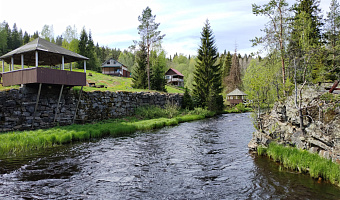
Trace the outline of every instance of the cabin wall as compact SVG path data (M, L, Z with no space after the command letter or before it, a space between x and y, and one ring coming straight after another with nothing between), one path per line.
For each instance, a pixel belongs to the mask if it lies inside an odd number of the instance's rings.
M84 123L133 115L135 107L147 105L156 105L163 106L169 101L179 105L182 103L182 94L167 94L143 92L134 93L130 92L98 92L83 92L80 100L79 107L76 118L76 123ZM30 129L32 125L33 117L37 96L37 88L22 88L20 89L15 89L0 92L0 132L19 130L25 130ZM54 122L55 112L57 105L60 89L60 87L51 88L43 85L34 123L34 129L47 128L59 125L68 125L72 123L79 96L79 91L74 91L69 89L65 89L61 97L60 105L55 124Z

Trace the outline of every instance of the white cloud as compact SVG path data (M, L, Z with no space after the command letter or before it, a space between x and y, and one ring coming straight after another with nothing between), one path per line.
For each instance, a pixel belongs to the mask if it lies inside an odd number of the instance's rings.
M261 35L260 30L269 19L253 15L251 4L254 3L261 5L269 2L269 0L256 0L252 1L246 0L190 0L186 1L180 0L165 1L159 0L126 0L122 1L114 0L60 0L56 1L34 0L29 1L25 0L10 1L6 0L0 0L1 9L0 14L0 21L6 20L12 28L15 22L18 27L32 35L35 31L40 31L45 24L49 25L53 25L55 36L62 34L68 25L76 25L79 33L84 25L87 30L91 29L93 41L101 46L109 46L113 48L125 49L132 44L132 40L140 39L136 28L139 24L138 17L147 6L151 7L153 15L156 15L156 22L160 23L159 29L162 34L166 34L162 44L169 56L175 53L196 54L200 41L200 33L204 24L206 19L209 19L212 28L216 37L216 43L221 53L224 49L232 51L235 49L235 43L237 43L239 52L249 53L257 50L250 47L249 40ZM330 0L321 0L321 6L325 13L329 10ZM296 0L288 0L291 6Z

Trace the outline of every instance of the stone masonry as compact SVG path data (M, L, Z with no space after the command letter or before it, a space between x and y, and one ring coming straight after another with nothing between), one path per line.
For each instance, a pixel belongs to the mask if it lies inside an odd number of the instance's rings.
M86 123L132 115L136 107L147 105L157 105L162 107L168 102L179 105L181 105L182 99L182 94L171 94L152 92L124 92L126 91L112 92L106 91L104 92L97 91L93 92L83 92L81 96L77 113L75 123ZM18 89L13 89L0 92L0 132L19 130L27 130L32 128L33 118L38 92L38 87L25 87ZM35 114L33 129L46 128L52 127L58 125L68 125L72 124L79 96L79 91L75 91L69 88L64 88L61 98L56 120L55 116L58 100L60 90L60 86L45 86L43 85L36 113Z

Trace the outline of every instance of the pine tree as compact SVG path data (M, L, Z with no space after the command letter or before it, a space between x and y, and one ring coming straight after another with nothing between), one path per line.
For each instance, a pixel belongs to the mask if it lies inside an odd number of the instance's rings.
M134 88L141 89L145 89L148 87L147 80L147 73L146 69L147 63L147 50L145 45L144 42L140 42L139 45L139 51L137 51L136 56L136 65L134 68L132 75L132 87Z
M138 34L140 34L141 39L146 43L147 53L147 67L148 83L148 87L149 91L151 89L150 80L150 62L149 58L151 49L153 44L163 39L165 35L160 35L160 31L157 31L158 27L159 27L160 23L156 23L155 20L156 15L152 15L151 10L148 6L142 13L142 16L139 16L138 19L141 24L138 27Z
M217 48L215 45L215 39L208 20L207 20L202 30L201 35L201 44L198 50L197 65L195 66L193 90L193 93L197 102L198 106L207 107L211 110L216 110L222 109L223 105L223 97L219 94L222 92L221 81L221 74L222 76L220 65L216 63L218 57Z

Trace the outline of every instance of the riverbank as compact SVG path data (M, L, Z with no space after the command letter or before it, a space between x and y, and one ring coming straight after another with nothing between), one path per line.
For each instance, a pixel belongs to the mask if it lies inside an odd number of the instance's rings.
M202 119L215 115L215 113L200 108L183 114L178 113L175 108L164 109L164 111L169 118L159 116L155 115L161 113L154 109L143 109L136 113L136 117L131 117L104 121L92 124L86 124L82 125L78 124L66 126L61 126L48 129L42 129L30 131L16 132L12 132L0 134L0 156L14 156L19 153L40 150L77 141L85 141L94 138L98 138L108 136L118 137L133 133L140 130L149 130L166 126L171 126L176 125L179 123ZM158 117L154 119L141 119L141 117L147 118ZM142 112L144 116L140 116Z
M322 179L326 181L330 181L331 183L336 185L340 187L340 165L336 164L332 160L321 157L317 154L308 152L308 151L295 148L296 147L288 147L271 142L266 148L259 146L257 149L258 155L263 155L267 156L272 159L276 162L280 162L284 167L302 173L307 173L313 178L318 179Z

